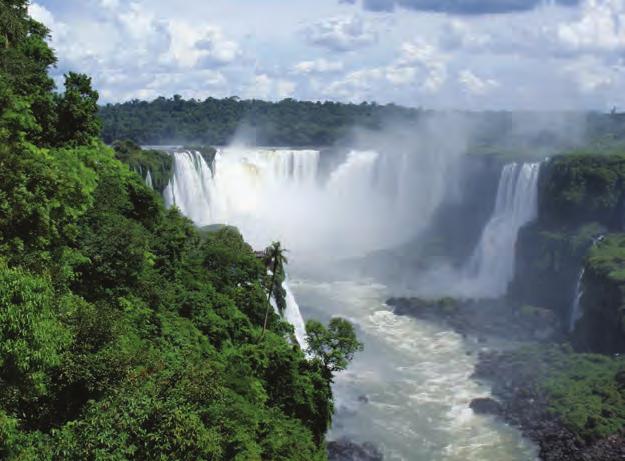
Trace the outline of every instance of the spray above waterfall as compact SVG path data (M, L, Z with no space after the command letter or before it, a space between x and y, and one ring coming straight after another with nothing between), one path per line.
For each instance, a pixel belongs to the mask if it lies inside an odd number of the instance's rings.
M291 251L311 259L363 256L372 251L397 245L413 237L428 221L445 195L447 181L453 182L452 165L465 151L459 146L449 147L442 138L439 144L432 133L419 137L410 145L399 141L392 147L372 137L367 143L373 148L348 150L344 160L325 175L320 174L320 151L304 150L231 147L218 150L211 164L200 153L191 151L174 151L174 174L164 192L166 204L176 206L199 226L220 223L236 226L254 247L261 248L278 239Z

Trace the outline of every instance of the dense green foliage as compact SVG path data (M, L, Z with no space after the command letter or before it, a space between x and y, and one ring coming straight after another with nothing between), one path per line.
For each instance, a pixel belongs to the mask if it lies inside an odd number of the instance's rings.
M536 387L539 393L546 397L549 412L561 419L564 424L579 437L588 441L608 436L625 429L625 359L592 354L573 354L569 349L557 346L527 348L505 353L504 360L507 370L513 371L512 386Z
M113 145L117 159L129 165L131 169L145 179L149 171L152 182L153 188L157 191L162 193L168 184L173 174L173 157L164 152L153 150L145 150L131 141L117 141Z
M235 135L243 136L246 141L262 145L319 146L331 144L348 134L352 126L378 128L387 118L406 118L413 119L418 116L419 111L391 105L381 106L374 104L343 104L332 102L307 102L288 99L275 103L256 100L240 100L235 97L223 99L208 98L204 101L186 100L177 95L169 99L162 97L150 102L135 100L121 104L103 106L100 111L104 129L103 134L105 142L112 142L117 139L130 139L141 144L174 144L195 143L209 145L224 145L229 143Z
M97 96L86 76L68 73L65 94L55 94L46 72L55 59L44 40L48 31L27 16L25 0L0 0L0 158L0 434L0 458L20 460L150 459L209 460L325 460L324 438L333 410L331 383L335 368L314 353L309 359L292 339L292 327L267 308L268 268L233 227L224 227L211 232L198 230L175 209L165 210L161 199L127 164L153 168L161 186L170 167L163 156L145 156L132 144L119 144L115 152L98 141ZM328 351L343 367L354 353L336 338L353 336L353 328L346 322L338 332L330 328ZM259 342L266 311L268 315L267 332Z
M625 193L625 148L606 152L594 149L589 151L577 151L568 155L559 156L551 160L543 169L540 180L540 219L553 225L574 226L590 222L598 222L610 228L620 229L623 223L623 208Z
M625 283L625 234L615 234L607 236L599 244L592 248L589 255L588 264L595 272L600 273L608 277L616 283Z
M119 139L130 139L142 145L159 145L193 143L204 145L226 145L236 138L251 144L281 146L329 146L349 138L354 127L376 130L398 124L414 127L414 122L437 116L437 123L449 124L452 131L468 136L469 152L515 158L525 157L540 158L582 145L590 141L599 146L622 144L625 140L625 114L573 113L543 113L496 111L490 112L435 112L392 105L379 105L375 103L345 104L330 101L315 102L287 99L277 102L254 100L240 100L237 96L223 99L187 100L176 94L171 98L160 97L152 101L134 100L118 104L108 104L100 108L104 140L109 143Z
M306 329L308 337L308 351L314 356L320 359L324 366L325 370L330 373L336 372L344 370L352 359L355 353L362 350L363 346L357 339L350 323L344 319L338 318L333 318L326 329L320 322L313 320L309 320L306 325Z
M609 234L599 242L591 249L585 262L585 273L583 281L583 294L581 301L583 316L576 326L573 338L577 348L581 350L605 353L620 353L625 352L625 234Z

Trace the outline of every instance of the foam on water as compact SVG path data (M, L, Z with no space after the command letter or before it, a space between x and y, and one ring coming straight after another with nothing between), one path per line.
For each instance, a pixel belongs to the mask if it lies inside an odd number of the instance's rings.
M457 334L427 323L395 315L384 306L385 292L383 287L355 281L347 282L321 283L300 280L292 282L292 289L296 294L305 313L313 317L323 317L331 307L331 314L351 318L357 326L360 339L365 342L365 351L358 355L347 371L337 376L334 388L337 399L337 408L331 438L345 436L362 442L370 441L381 446L387 460L422 461L442 460L455 461L536 460L535 448L523 439L518 431L490 417L475 415L469 407L471 399L489 395L489 388L470 379L475 363L475 355L466 355L469 345ZM368 403L359 402L360 395L367 395Z

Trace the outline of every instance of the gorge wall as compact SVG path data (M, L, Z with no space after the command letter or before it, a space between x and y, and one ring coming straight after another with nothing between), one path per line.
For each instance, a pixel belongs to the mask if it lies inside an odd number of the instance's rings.
M625 213L625 157L621 154L599 154L592 151L555 157L546 162L539 179L539 211L537 220L521 230L516 250L517 254L515 277L509 288L508 298L514 303L530 305L553 310L558 313L563 332L571 333L574 344L579 350L608 353L625 351L622 323L622 281L619 276L623 244L622 236Z

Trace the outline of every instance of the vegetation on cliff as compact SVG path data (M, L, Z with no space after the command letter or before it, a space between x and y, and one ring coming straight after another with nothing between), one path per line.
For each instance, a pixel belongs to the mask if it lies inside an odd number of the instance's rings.
M502 401L510 418L523 422L527 418L519 413L528 412L529 418L524 424L540 424L542 419L556 421L574 434L580 445L590 445L609 436L621 433L625 428L625 359L621 357L609 357L604 355L575 353L568 347L552 345L528 347L513 351L494 353L482 356L476 372L477 376L494 380L494 392ZM558 444L553 440L554 448Z
M167 169L165 157L145 157L132 145L118 145L116 153L98 140L97 96L85 75L67 74L64 94L57 94L46 70L56 61L46 43L47 29L27 16L26 0L0 0L0 171L0 413L0 458L12 460L94 459L325 460L324 437L334 410L330 385L336 369L327 354L343 366L359 346L350 323L328 329L307 357L297 344L289 341L292 327L269 309L267 332L259 342L267 305L268 269L234 228L225 227L214 232L201 232L175 209L165 210L161 198L116 156L136 165Z
M625 352L625 234L609 234L594 246L590 251L585 263L585 270L583 282L583 295L581 299L581 306L583 313L581 320L577 322L573 339L576 346L579 350L607 353L620 353Z
M124 141L117 141L112 145L117 159L129 165L131 169L145 179L149 171L152 181L152 185L155 190L161 193L167 186L173 174L173 160L172 156L164 152L153 150L145 150L131 141L126 140Z
M608 152L599 150L578 151L551 159L543 169L540 180L540 190L539 213L541 222L553 226L574 227L590 222L597 222L611 229L620 229L623 224L623 199L625 195L625 148L619 148Z

